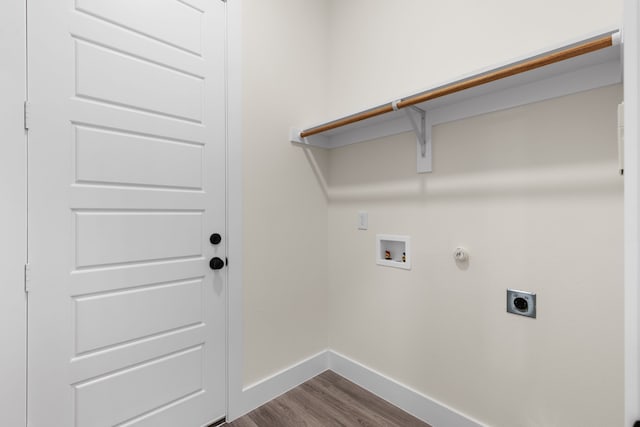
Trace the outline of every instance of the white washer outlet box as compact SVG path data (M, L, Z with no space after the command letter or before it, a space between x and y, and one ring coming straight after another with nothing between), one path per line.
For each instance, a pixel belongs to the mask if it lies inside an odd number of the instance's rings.
M410 236L378 234L376 237L376 263L383 266L399 268L407 270L411 270L411 257Z

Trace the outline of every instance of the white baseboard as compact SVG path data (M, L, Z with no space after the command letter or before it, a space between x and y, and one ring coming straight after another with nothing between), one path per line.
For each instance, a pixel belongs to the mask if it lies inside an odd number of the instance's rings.
M329 369L418 418L434 427L482 427L484 424L412 389L336 352L329 350L328 355Z
M427 423L435 427L485 427L482 423L414 390L332 350L325 350L254 384L248 386L243 389L241 401L234 412L232 421L294 388L317 375L329 369Z
M233 420L253 410L303 383L328 369L328 351L325 350L258 382L245 387L242 392L242 402L233 414Z

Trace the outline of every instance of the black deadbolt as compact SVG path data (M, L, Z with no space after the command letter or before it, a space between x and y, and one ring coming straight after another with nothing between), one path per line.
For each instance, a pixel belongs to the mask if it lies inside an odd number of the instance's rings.
M217 233L215 233L210 236L210 240L211 244L216 245L220 243L222 239L221 235Z
M524 298L518 297L514 299L514 305L518 310L522 311L526 311L528 308L528 303Z
M223 268L225 264L225 263L221 258L215 257L211 259L209 264L211 269L214 270L218 270Z

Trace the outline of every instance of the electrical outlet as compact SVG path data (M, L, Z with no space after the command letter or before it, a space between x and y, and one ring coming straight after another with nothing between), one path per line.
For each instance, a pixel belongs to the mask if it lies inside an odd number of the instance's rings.
M536 294L529 292L511 289L507 289L507 312L532 318L536 318Z

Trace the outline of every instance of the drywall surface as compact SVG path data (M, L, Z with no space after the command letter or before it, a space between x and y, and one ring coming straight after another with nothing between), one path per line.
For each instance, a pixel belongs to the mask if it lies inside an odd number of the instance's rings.
M534 1L492 0L480 1L472 0L439 1L429 0L330 0L330 13L331 45L328 119L348 114L416 92L443 81L500 63L503 63L549 46L604 29L621 27L623 0L542 0Z
M415 175L415 139L410 133L327 152L289 145L288 129L349 113L583 34L620 25L622 0L514 2L508 0L439 2L416 0L272 0L243 0L243 26L244 382L247 387L328 347L481 421L493 426L620 425L623 413L622 262L622 180L616 174L615 107L621 98L621 88L612 87L448 124L434 128L434 174ZM412 271L375 265L375 233L409 234L412 238ZM505 291L508 286L538 292L538 319L532 320L505 313ZM451 254L457 245L467 246L471 255L468 265L456 265ZM369 231L356 231L357 211L369 211Z
M325 349L327 344L327 200L309 162L324 163L327 152L306 150L288 144L288 130L292 123L304 123L314 120L324 112L327 75L327 2L314 0L243 0L243 24L243 183L244 269L244 384L249 385Z
M27 301L24 289L24 265L27 260L27 220L26 179L27 169L26 134L23 128L23 103L26 98L25 40L26 32L25 2L4 2L0 15L0 95L0 217L0 235L3 243L0 249L0 341L2 345L0 352L0 426L26 426L26 370Z
M491 426L622 426L623 418L623 180L617 173L616 108L623 94L618 85L437 126L433 134L433 174L415 174L415 137L409 133L330 151L328 178L329 210L329 347L462 412ZM410 271L375 265L375 234L411 235L412 267ZM537 292L537 319L531 319L506 313L506 288ZM457 246L465 246L471 255L468 263L455 263L452 253ZM357 211L369 212L369 230L360 232L356 227Z

